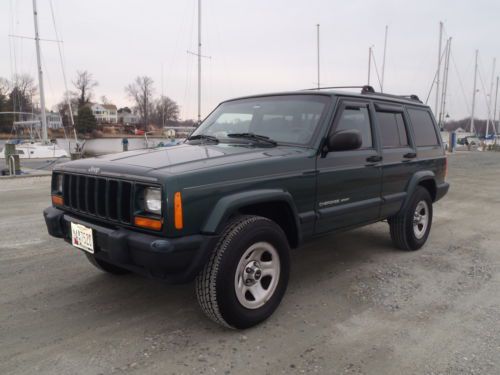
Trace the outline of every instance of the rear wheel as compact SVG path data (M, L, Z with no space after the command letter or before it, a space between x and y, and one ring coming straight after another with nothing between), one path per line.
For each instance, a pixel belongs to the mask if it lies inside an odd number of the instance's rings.
M122 275L130 273L131 272L127 270L109 263L96 258L93 254L87 253L85 253L86 256L89 262L97 268L104 272L109 273L115 275Z
M421 186L417 186L406 209L389 219L391 237L395 246L403 250L418 250L424 245L429 235L431 227L433 214L432 205L432 200L428 190Z
M271 220L257 216L240 216L227 225L210 259L196 281L196 292L199 303L205 314L214 321L227 327L243 329L256 325L269 317L278 306L285 292L287 286L289 273L289 248L287 239L281 228Z

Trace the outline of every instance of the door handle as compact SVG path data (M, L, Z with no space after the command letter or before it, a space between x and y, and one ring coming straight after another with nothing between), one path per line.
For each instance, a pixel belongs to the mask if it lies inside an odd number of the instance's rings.
M374 163L382 161L382 156L376 155L372 156L371 156L366 159L366 161L370 163Z
M414 158L418 155L414 152L410 152L405 154L404 153L403 157L409 159Z

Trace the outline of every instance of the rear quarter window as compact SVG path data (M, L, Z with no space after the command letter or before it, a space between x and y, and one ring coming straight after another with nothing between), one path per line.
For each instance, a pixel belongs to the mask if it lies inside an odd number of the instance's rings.
M416 109L412 108L408 108L408 112L411 122L413 130L415 137L415 142L416 146L435 146L439 144L438 136L433 122L430 113L426 110Z

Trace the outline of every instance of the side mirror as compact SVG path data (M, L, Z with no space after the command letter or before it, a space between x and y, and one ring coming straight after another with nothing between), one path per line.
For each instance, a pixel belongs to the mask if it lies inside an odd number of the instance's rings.
M343 151L354 150L360 148L362 144L362 139L361 134L358 130L352 129L346 130L341 130L334 133L329 136L327 140L327 147L328 151Z

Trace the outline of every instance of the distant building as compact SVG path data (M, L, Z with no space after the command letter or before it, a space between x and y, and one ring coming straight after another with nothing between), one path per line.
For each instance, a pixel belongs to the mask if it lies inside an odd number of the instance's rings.
M90 108L91 108L92 112L96 118L98 124L117 124L118 120L117 107L113 104L101 104L93 103Z
M140 117L136 114L130 112L126 110L120 110L118 114L118 123L125 125L136 125L140 123Z
M59 129L63 127L62 119L60 115L57 113L53 113L51 112L46 114L47 127L51 129Z

